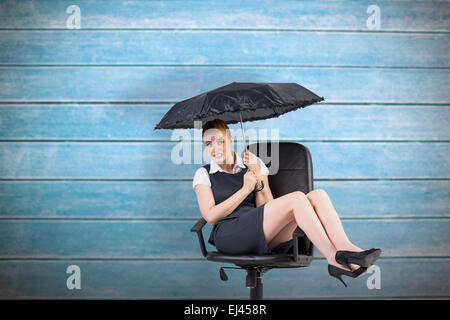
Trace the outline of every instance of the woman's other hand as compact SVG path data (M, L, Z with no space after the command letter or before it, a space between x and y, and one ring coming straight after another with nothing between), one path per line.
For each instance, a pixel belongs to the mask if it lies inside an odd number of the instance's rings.
M256 173L250 170L248 170L244 175L244 179L243 188L250 193L251 192L254 190L257 183L257 177Z

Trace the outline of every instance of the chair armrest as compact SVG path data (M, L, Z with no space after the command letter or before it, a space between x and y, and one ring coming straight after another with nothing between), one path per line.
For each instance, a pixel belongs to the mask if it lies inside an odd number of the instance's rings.
M200 246L203 256L207 257L208 252L206 249L206 248L202 232L202 228L205 226L206 222L206 221L203 217L196 222L196 223L191 229L190 231L192 232L196 232L197 233Z
M204 226L205 224L206 226L206 220L204 218L200 218L202 219L199 219L196 223L191 229L190 231L193 232L197 232L201 231L201 230Z
M293 249L293 253L294 261L299 261L299 256L300 256L299 252L299 248L298 244L299 238L300 238L306 235L305 234L298 226L294 231L293 236L293 240L294 244Z

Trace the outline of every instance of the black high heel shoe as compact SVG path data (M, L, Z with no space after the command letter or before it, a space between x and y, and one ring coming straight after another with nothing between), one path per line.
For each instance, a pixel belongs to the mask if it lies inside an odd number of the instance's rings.
M347 287L346 283L342 280L342 275L346 275L353 278L359 277L362 274L366 272L367 268L363 267L361 267L356 270L352 271L348 271L335 266L330 264L328 264L328 271L329 275L338 279Z
M378 258L381 254L381 249L371 248L373 249L366 250L361 252L345 251L337 251L335 257L336 262L340 264L344 265L351 269L350 264L355 264L367 268L371 266Z

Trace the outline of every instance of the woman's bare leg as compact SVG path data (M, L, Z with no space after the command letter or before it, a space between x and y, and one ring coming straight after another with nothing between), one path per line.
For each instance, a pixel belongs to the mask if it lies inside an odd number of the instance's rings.
M331 241L338 250L342 250L355 251L359 252L363 250L352 243L348 238L344 230L340 219L327 193L322 189L317 189L310 192L306 195L314 209Z
M297 225L304 231L307 236L324 256L327 259L328 263L339 267L348 270L345 266L338 264L335 260L336 249L328 237L310 202L304 193L299 191L295 191L270 201L265 204L263 224L263 228L267 243L269 243L290 223L295 220Z
M359 252L363 251L362 249L352 243L348 238L344 230L340 219L326 191L322 189L315 189L306 195L314 209L322 224L329 238L337 250L345 250ZM359 266L352 264L352 269L357 269Z
M282 243L286 242L292 239L293 239L293 233L297 227L297 223L296 222L294 218L293 220L286 225L268 244L268 246L271 250L277 246Z

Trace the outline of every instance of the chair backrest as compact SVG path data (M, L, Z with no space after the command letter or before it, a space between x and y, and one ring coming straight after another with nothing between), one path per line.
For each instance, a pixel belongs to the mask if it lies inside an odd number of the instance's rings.
M311 155L309 149L305 146L299 143L291 142L269 142L254 143L249 145L249 150L260 158L265 163L269 170L269 174L268 178L273 197L277 198L293 191L301 191L306 194L313 190L313 169ZM278 162L278 167L274 162L274 160Z
M308 148L300 143L290 142L269 142L252 143L249 146L250 151L259 157L265 163L269 170L269 174L268 178L271 191L274 199L294 191L301 191L306 194L313 190L313 170L311 154ZM314 245L301 229L298 226L296 230L300 230L304 235L298 238L298 249L300 255L312 257L314 253ZM278 167L274 161L275 159L278 163Z

